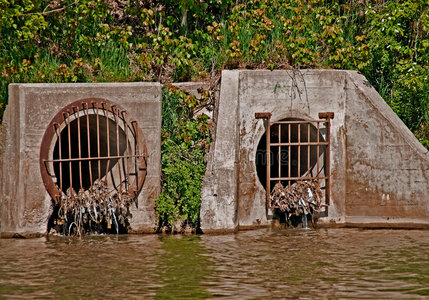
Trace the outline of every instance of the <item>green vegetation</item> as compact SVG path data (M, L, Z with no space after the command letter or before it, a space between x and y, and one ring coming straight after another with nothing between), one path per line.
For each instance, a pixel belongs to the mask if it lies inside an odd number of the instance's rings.
M206 168L205 154L208 149L210 141L209 134L208 117L204 114L196 114L206 103L205 97L199 99L168 84L163 90L162 105L162 134L161 157L163 178L162 179L162 192L156 203L156 209L159 220L159 230L184 231L186 226L197 229L199 218L201 184ZM208 92L202 91L202 95L208 95Z
M7 85L12 82L91 82L114 81L155 81L168 82L192 80L208 80L225 68L261 68L272 69L317 68L351 69L361 71L386 101L429 150L429 6L426 0L383 1L373 0L322 1L318 0L191 0L173 1L131 0L127 1L103 0L0 0L0 116L7 103ZM204 154L202 141L208 142L208 132L199 129L207 121L193 117L189 96L171 89L164 91L163 118L163 157L164 191L156 205L161 226L171 226L176 219L195 225L198 217L200 179L204 171Z

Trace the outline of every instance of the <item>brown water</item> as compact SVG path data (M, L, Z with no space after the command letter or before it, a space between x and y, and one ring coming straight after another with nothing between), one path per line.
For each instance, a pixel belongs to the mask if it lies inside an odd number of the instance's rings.
M163 299L174 298L190 299L223 297L227 299L319 298L360 298L381 299L404 298L409 299L429 297L429 231L334 229L307 230L297 229L280 230L276 229L262 229L229 235L173 236L149 235L101 236L86 237L81 240L57 237L33 239L0 239L0 299L17 298L151 298Z

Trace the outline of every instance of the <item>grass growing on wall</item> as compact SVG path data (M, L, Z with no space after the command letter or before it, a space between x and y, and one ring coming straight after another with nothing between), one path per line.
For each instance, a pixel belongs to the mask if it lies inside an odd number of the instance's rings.
M156 212L159 219L159 230L182 232L186 226L194 229L198 227L200 204L200 194L202 181L206 168L205 154L210 142L208 120L207 115L195 113L205 100L200 100L170 85L163 89L162 98L162 139L161 150L162 172L162 191L160 196L156 201Z

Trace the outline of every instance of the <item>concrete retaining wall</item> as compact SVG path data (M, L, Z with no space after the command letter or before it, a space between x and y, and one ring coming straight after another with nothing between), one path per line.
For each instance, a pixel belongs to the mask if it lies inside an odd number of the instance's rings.
M161 118L161 85L157 83L104 83L100 84L9 84L9 102L4 117L3 125L1 178L0 187L0 231L4 234L8 232L31 233L46 233L48 219L51 213L51 200L44 187L40 173L39 162L39 155L42 138L47 126L52 119L64 106L77 100L88 98L99 98L106 99L119 105L126 110L142 129L148 152L148 167L146 180L143 189L138 198L139 207L132 209L131 227L135 232L153 232L155 228L154 202L160 192L160 140Z
M336 117L331 121L331 203L319 224L333 226L429 227L429 153L361 75L352 71L319 70L271 71L238 71L223 71L220 94L215 113L215 140L211 145L201 196L201 227L204 232L228 231L269 225L271 215L265 205L265 190L258 178L255 162L258 143L265 132L264 121L255 118L255 112L271 112L273 122L287 118L318 119L318 112L333 111ZM136 232L153 232L156 225L154 203L160 192L161 85L157 83L108 83L104 84L11 84L9 88L10 98L4 117L1 142L0 205L0 232L45 233L51 209L51 200L43 185L39 168L39 154L42 137L47 126L56 113L68 104L77 100L93 97L106 99L123 107L138 123L143 132L149 153L148 174L144 187L138 198L139 208L133 208L132 229ZM207 83L182 83L176 85L196 94L199 87L207 87Z
M318 119L318 112L331 111L336 114L331 123L331 204L327 210L327 217L322 218L319 222L330 224L370 226L429 226L429 156L428 152L362 76L353 71L319 70L297 70L292 71L224 71L222 75L221 91L218 110L216 137L212 150L202 191L201 226L205 232L248 228L270 224L269 215L265 207L265 190L259 181L255 164L256 148L265 130L263 121L255 118L255 112L272 112L272 122L287 118Z

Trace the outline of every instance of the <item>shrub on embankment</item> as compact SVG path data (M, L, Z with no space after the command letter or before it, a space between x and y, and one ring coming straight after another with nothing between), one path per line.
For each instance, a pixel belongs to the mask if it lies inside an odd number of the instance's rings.
M318 68L352 69L362 72L385 100L428 149L429 144L429 7L426 0L384 1L254 0L247 1L225 0L153 1L75 0L25 1L0 0L0 110L4 109L7 102L7 85L12 82L93 82L116 81L155 81L168 82L194 80L207 80L218 75L223 68L265 68L269 69ZM175 218L196 225L198 204L181 207L182 203L177 201L179 196L196 199L203 165L186 165L186 160L175 160L175 155L181 151L198 160L203 153L192 148L180 149L178 145L186 144L190 141L171 139L180 128L189 138L206 139L194 134L197 119L185 115L176 117L180 120L188 118L188 122L177 123L179 127L163 125L163 161L164 189L157 206L161 226L173 225ZM175 180L192 183L191 195L178 192L183 186L174 184ZM164 99L173 97L169 93L164 91ZM189 172L196 172L197 176L190 176Z
M76 0L26 1L0 0L0 101L3 110L7 102L7 84L11 82L78 82L159 80L163 82L205 79L225 68L331 68L360 70L423 144L429 146L428 128L429 124L429 6L425 0L387 1L350 1L282 0L238 1L228 0L152 1Z
M156 211L158 218L158 230L165 231L182 232L191 229L196 229L198 226L200 206L200 194L202 182L206 168L206 162L205 155L208 150L210 142L209 126L207 114L201 113L203 108L210 104L209 92L200 90L203 96L199 99L171 85L167 85L163 90L162 101L161 165L162 171L162 191L160 196L156 201Z

